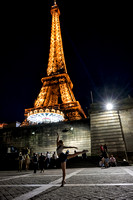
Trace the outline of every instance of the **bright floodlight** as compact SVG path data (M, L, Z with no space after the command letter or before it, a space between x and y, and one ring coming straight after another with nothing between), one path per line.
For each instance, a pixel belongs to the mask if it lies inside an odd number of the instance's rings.
M106 106L107 111L108 110L112 110L113 108L113 104L112 103L108 103Z

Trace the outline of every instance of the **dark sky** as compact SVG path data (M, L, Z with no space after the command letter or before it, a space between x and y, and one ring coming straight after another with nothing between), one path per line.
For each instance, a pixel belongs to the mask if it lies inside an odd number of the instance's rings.
M103 101L114 99L118 100L127 97L128 95L133 96L133 78L132 74L133 58L133 42L132 19L133 19L131 7L130 3L118 4L111 2L106 3L101 1L97 4L96 0L93 4L87 1L65 0L57 0L61 13L60 19L66 64L68 73L74 85L73 91L76 98L80 103L85 112L91 103L90 90L93 94L94 102ZM11 2L1 6L0 23L1 36L0 37L0 89L1 93L0 100L0 122L9 122L18 121L22 122L24 118L24 109L27 108L33 107L34 101L37 97L42 85L41 78L46 76L46 72L48 60L51 25L51 19L50 8L53 3L53 0L47 0L40 2L32 2L28 4L23 1L15 3Z

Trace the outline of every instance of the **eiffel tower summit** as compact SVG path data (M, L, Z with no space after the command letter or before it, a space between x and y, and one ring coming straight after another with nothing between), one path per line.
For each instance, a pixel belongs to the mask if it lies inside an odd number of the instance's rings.
M80 104L75 98L72 89L73 89L73 85L71 80L67 72L64 54L62 40L60 24L59 15L60 17L60 11L56 2L54 0L54 4L51 8L52 21L51 30L50 48L49 55L47 70L47 76L41 79L42 83L42 87L38 96L34 103L34 107L32 108L25 109L25 119L23 123L22 122L22 126L29 125L39 124L44 123L49 123L63 121L68 121L79 120L85 118L86 118L86 116L80 105Z

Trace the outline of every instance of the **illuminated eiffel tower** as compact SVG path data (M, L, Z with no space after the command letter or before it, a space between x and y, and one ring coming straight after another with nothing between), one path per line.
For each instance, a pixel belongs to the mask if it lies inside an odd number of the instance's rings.
M22 126L32 124L44 123L51 122L79 120L83 118L86 118L86 116L80 105L78 101L77 102L72 91L73 85L67 72L64 55L63 48L61 33L60 22L59 18L60 14L60 11L55 1L54 0L54 4L51 8L52 21L51 32L50 50L47 71L47 76L41 79L43 85L37 98L34 103L34 107L33 108L25 109L25 120L22 124Z

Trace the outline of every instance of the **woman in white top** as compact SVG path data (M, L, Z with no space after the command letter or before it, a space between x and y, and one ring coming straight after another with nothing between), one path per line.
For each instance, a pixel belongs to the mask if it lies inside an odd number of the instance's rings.
M63 141L61 140L59 140L59 135L57 132L57 154L61 163L61 167L63 175L62 185L60 186L64 186L65 182L66 183L65 179L66 175L66 161L71 158L78 156L76 155L82 154L86 152L88 152L88 150L84 150L80 152L77 152L73 154L68 154L68 152L64 153L63 154L63 149L67 149L72 148L78 149L77 147L71 146L64 146Z

